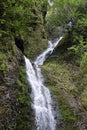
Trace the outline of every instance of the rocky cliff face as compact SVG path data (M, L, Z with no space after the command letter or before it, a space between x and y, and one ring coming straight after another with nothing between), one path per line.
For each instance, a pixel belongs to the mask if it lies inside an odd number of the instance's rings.
M11 2L3 1L1 3L3 10L1 10L2 14L1 18L0 19L0 27L1 25L0 34L0 84L0 130L31 130L34 128L33 117L33 113L31 107L30 96L29 92L30 92L27 81L25 70L25 66L24 59L23 55L26 54L28 58L34 59L41 51L43 51L46 46L46 35L44 26L44 22L45 12L41 11L44 6L44 1L42 5L41 5L39 1L35 2L35 1L30 2L29 4L29 1L22 2L24 1L19 1L14 3L13 1ZM46 12L45 7L44 9Z
M32 122L30 127L29 122L30 121L31 121L32 116L31 111L29 95L28 85L26 81L26 76L24 66L24 60L22 52L15 46L15 43L14 43L12 38L10 37L6 37L1 41L0 56L0 128L1 130L14 129L28 129L28 128L32 129Z

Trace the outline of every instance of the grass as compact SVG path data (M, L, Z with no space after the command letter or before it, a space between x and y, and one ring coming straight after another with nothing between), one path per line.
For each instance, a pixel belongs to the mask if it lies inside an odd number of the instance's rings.
M78 92L78 90L73 81L73 72L69 67L66 62L65 62L61 60L56 56L55 58L55 55L52 59L52 56L49 61L49 58L42 67L46 81L45 81L48 86L50 87L51 91L53 91L54 95L56 95L56 97L59 103L59 107L62 115L64 119L65 127L66 130L76 130L78 129L76 125L80 119L80 116L74 112L76 106L75 105L77 104L72 104L72 100L74 102Z
M66 92L68 92L72 94L73 93L74 95L77 91L76 87L73 82L72 79L72 74L70 69L69 71L69 69L66 64L67 63L59 63L55 60L56 61L51 61L44 64L43 67L42 67L45 72L45 74L48 80L46 82L50 84L52 80L52 84L56 86L56 85L60 88L64 90Z
M62 117L63 116L65 127L66 130L75 130L73 129L78 130L76 126L75 127L75 122L79 120L78 119L79 117L73 113L73 111L72 106L71 108L68 102L63 95L63 93L61 93L60 89L59 89L55 86L51 86L50 89L54 94L56 97L58 101L59 105L59 109L61 113Z

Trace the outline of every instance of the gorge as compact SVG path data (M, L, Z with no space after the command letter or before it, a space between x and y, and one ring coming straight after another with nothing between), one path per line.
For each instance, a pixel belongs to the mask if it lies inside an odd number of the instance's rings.
M45 129L50 130L87 130L87 0L37 0L1 0L0 3L0 130L41 130ZM46 46L48 41L48 47Z
M48 54L51 54L62 38L61 36L55 43L53 43L50 41L48 41L49 45L47 49L39 56L36 59L33 64L34 64L33 67L30 61L24 56L26 65L26 69L27 77L29 83L31 87L31 92L32 106L35 114L35 118L36 128L38 130L54 130L58 129L56 127L56 120L54 118L52 105L52 101L49 89L44 85L44 81L43 77L41 73L41 69L40 67L44 62L46 59Z

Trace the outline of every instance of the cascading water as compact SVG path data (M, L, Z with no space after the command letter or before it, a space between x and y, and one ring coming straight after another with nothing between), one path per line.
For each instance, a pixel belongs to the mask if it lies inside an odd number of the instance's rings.
M52 0L48 0L49 5L52 6L53 5L53 1Z
M56 120L55 122L52 106L52 102L50 92L48 88L44 85L44 82L43 77L41 73L41 69L40 67L43 63L44 62L48 55L52 53L54 49L62 38L61 36L56 42L52 44L52 42L50 41L48 41L48 47L41 55L37 57L34 63L34 66L32 66L32 64L24 55L26 65L26 69L27 77L29 83L31 87L32 92L31 93L32 103L33 101L32 106L33 108L35 113L35 117L36 129L39 130L55 130L56 126Z

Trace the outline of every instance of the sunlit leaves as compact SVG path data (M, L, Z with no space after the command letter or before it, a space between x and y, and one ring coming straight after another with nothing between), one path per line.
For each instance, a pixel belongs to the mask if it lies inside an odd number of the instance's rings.
M81 6L85 5L85 2L87 4L86 0L81 1L83 0L76 0L78 1L74 0L61 0L63 1L59 0L54 0L53 5L49 10L50 12L50 16L49 14L47 20L48 20L50 24L54 24L55 25L56 24L58 26L66 24L70 21L72 20L70 19L75 19L77 17L78 13L78 11L77 11L79 6L81 5Z
M32 31L31 30L35 29L35 26L43 21L41 21L41 17L40 15L46 11L47 1L48 0L42 0L44 1L40 0L3 0L2 2L1 0L0 7L0 14L1 12L0 19L0 27L3 31L1 32L5 31L8 32L6 31L10 32L10 31L15 34L17 32L21 33L21 31L26 33L26 32L28 33ZM28 31L29 29L30 31Z

